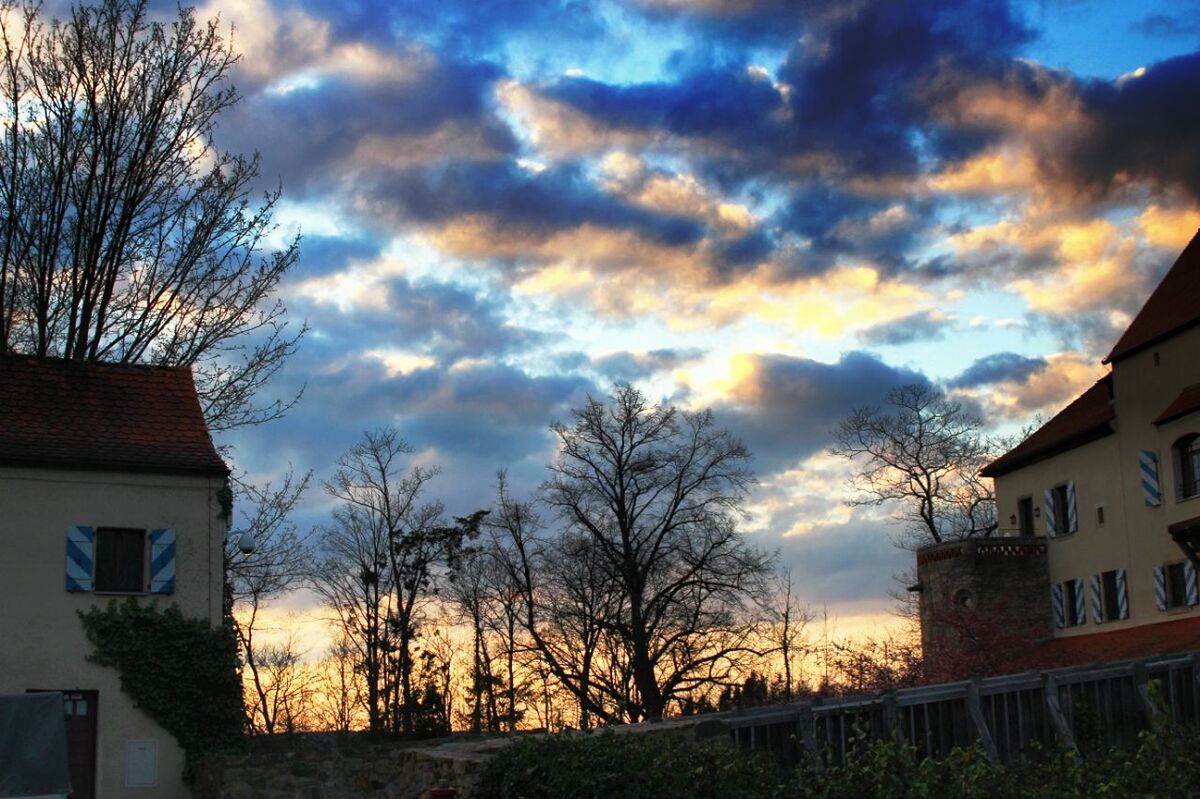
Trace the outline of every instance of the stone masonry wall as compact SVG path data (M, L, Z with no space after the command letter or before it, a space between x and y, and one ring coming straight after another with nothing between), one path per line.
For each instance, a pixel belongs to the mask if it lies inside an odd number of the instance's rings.
M449 785L459 789L458 799L469 799L485 764L497 749L508 744L503 738L478 741L452 742L429 746L410 746L382 743L356 746L344 751L334 746L305 746L297 751L209 757L202 765L195 784L195 799L386 799L427 799L431 786Z
M294 751L236 755L211 756L203 762L195 783L195 799L429 799L429 788L446 784L458 789L457 799L475 799L475 789L489 759L515 739L506 737L416 743L390 742L358 742L342 747L328 733L302 735ZM730 729L722 719L698 716L619 726L605 731L617 734L694 736L698 738L729 737ZM585 735L594 734L586 731L572 734Z

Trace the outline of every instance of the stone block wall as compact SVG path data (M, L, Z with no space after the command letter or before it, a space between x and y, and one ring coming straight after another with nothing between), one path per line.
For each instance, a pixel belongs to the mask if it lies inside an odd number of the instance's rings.
M295 751L209 757L201 766L195 784L195 799L427 799L431 787L447 784L459 789L458 799L471 799L473 790L488 759L499 748L509 744L504 738L477 741L455 742L423 746L392 743L360 744L344 749L331 745L304 745Z

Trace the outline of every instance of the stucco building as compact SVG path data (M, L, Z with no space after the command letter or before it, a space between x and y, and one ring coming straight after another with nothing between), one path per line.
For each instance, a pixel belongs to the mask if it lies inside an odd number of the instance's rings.
M208 434L189 369L92 363L0 355L0 505L5 511L0 520L0 693L55 690L64 692L75 797L189 796L190 790L182 780L183 753L171 735L136 708L121 690L118 672L85 661L91 650L76 612L122 597L178 604L184 615L219 624L222 618L223 544L229 522L228 472Z
M1196 234L1104 360L1110 372L1011 451L987 466L981 474L994 479L1002 540L1029 542L1006 555L1027 560L1020 579L1005 579L992 587L993 601L1007 591L1025 601L1033 593L1041 594L1040 611L1029 611L1026 623L1052 638L1047 647L1062 662L1097 660L1200 647L1200 595L1197 584L1197 553L1200 549L1200 234ZM1011 578L1013 566L998 566L1005 558L975 559L967 570L946 563L957 559L934 547L917 556L923 584L939 587L938 596L922 596L922 602L954 601L955 581L979 585L998 583L988 579L991 570Z

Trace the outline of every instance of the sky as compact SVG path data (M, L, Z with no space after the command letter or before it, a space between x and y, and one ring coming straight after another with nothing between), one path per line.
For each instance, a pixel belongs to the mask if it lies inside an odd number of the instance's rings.
M304 398L285 419L225 437L237 466L255 480L276 479L289 463L321 480L364 430L395 424L415 449L412 463L441 468L429 491L457 516L491 503L497 469L507 468L514 492L529 493L543 480L556 447L548 426L621 380L685 408L708 408L754 452L758 481L746 535L790 565L803 599L848 626L886 622L897 575L912 567L883 509L848 507L847 463L827 454L831 429L848 413L902 384L929 380L982 413L993 430L1015 430L1038 414L1052 415L1104 372L1100 360L1200 224L1200 2L901 0L444 0L437 2L212 0L198 10L232 25L241 60L233 80L244 98L216 131L219 148L261 154L262 188L283 187L275 243L301 232L301 259L279 292L296 324L306 320L310 332L267 393ZM317 485L304 498L296 520L306 529L329 520L330 502Z

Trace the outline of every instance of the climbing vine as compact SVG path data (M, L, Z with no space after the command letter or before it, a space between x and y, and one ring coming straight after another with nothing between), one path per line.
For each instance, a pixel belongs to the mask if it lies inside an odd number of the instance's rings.
M235 747L241 736L243 720L236 639L226 624L215 629L205 620L184 617L176 604L161 611L153 604L143 606L132 598L124 602L110 601L107 607L78 612L86 634L96 651L87 657L91 662L118 670L122 689L137 706L175 737L186 753L185 779L190 776L200 754Z

